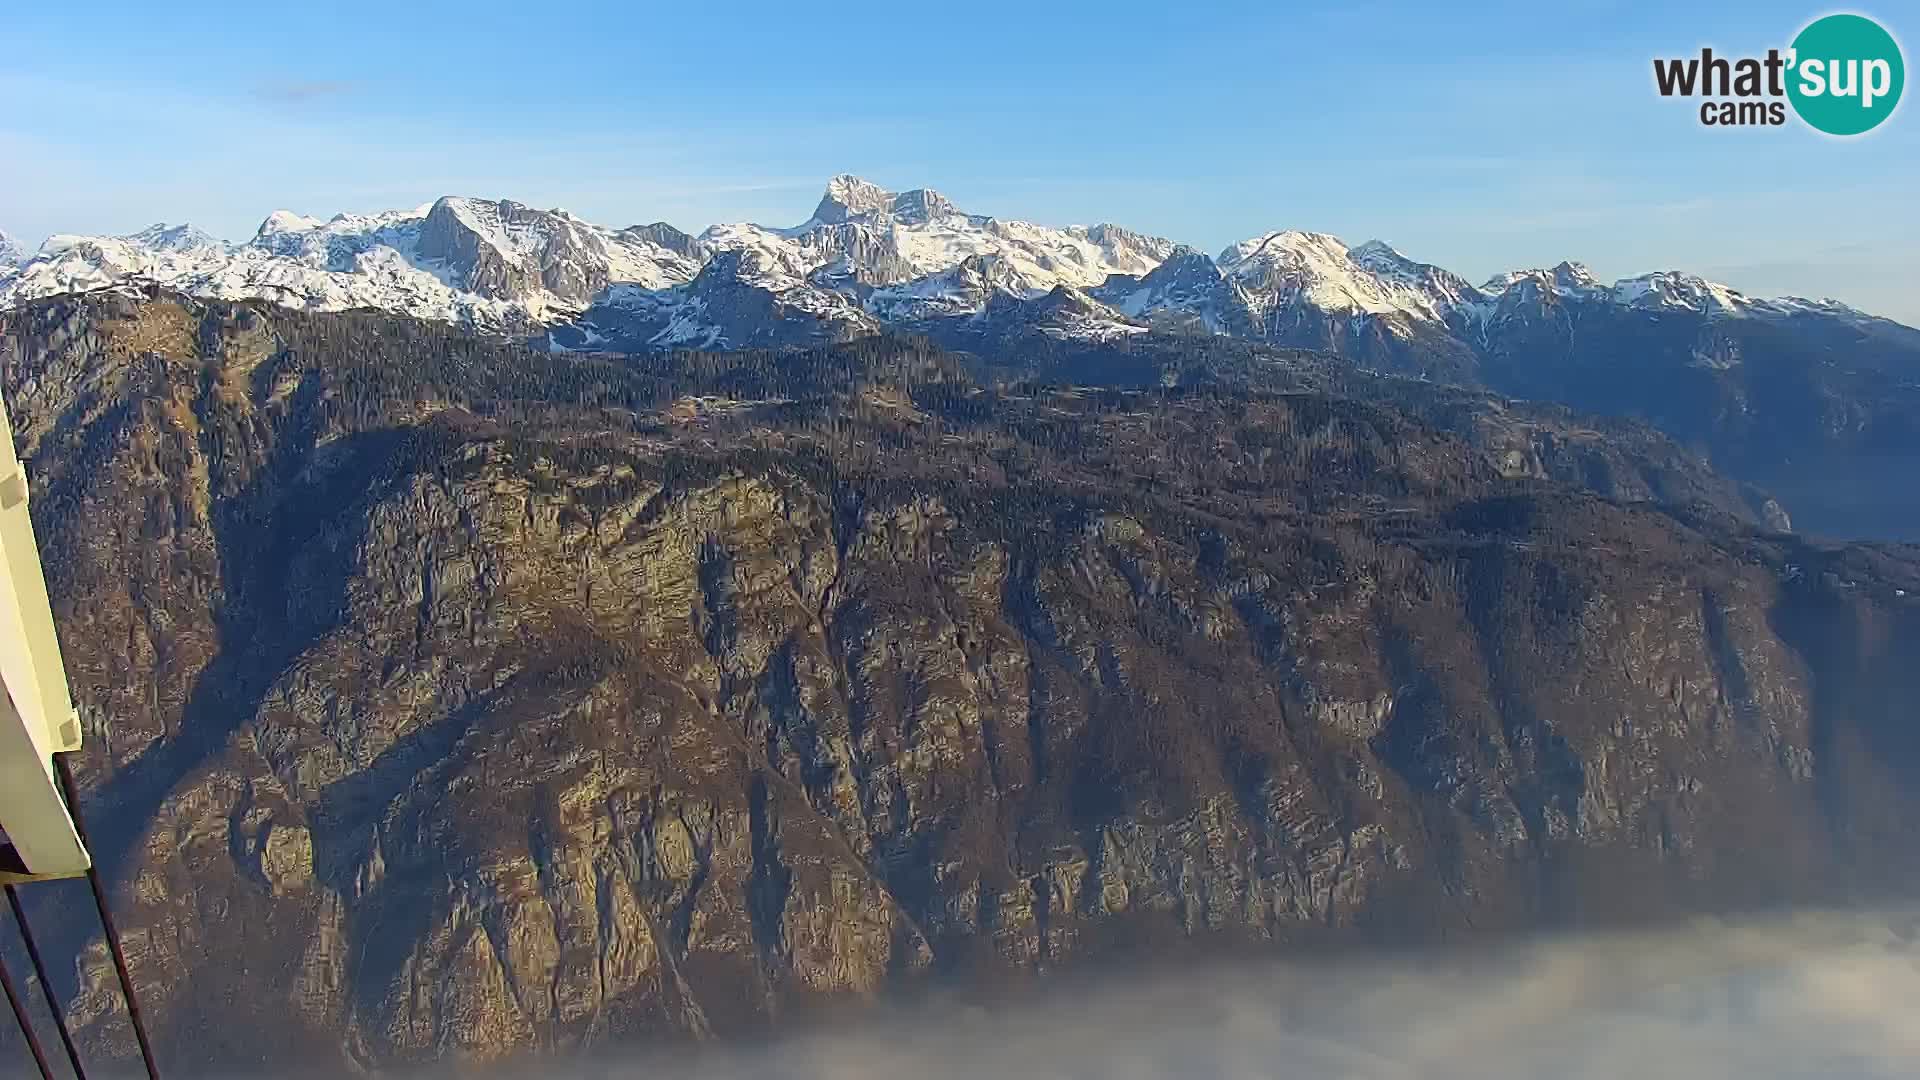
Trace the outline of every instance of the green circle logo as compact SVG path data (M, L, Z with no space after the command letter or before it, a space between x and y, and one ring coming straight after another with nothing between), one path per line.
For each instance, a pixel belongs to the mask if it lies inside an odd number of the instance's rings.
M1787 94L1797 114L1809 125L1829 135L1850 136L1867 132L1892 115L1904 86L1904 65L1899 47L1891 35L1873 20L1855 14L1838 14L1822 17L1804 28L1793 41Z

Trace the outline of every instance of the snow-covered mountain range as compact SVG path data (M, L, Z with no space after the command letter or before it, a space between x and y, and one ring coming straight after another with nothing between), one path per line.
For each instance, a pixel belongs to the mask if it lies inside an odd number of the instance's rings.
M1327 234L1285 230L1249 238L1212 257L1174 242L1109 225L1053 227L968 213L929 188L895 193L849 175L832 179L810 219L796 226L716 225L694 237L663 223L615 229L515 203L448 196L415 209L318 219L275 211L246 243L228 244L189 226L156 226L121 237L55 236L28 253L0 234L0 308L51 294L153 284L222 299L262 298L287 307L326 310L368 307L538 338L561 348L644 349L792 344L852 337L889 327L966 337L1022 325L1054 337L1108 340L1158 329L1231 335L1377 357L1413 348L1425 356L1469 355L1503 322L1560 318L1570 305L1723 318L1858 315L1835 303L1751 298L1722 285L1672 270L1603 284L1577 263L1501 275L1477 286L1375 240L1353 247Z

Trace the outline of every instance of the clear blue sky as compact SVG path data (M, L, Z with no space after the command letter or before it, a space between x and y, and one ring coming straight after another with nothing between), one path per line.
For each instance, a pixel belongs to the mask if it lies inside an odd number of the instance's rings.
M1654 95L1651 57L1781 47L1824 6L1763 0L1707 4L1543 2L1281 4L1049 3L560 3L92 2L14 4L0 23L0 226L31 242L51 232L124 232L164 219L241 240L275 207L317 215L417 205L445 192L506 197L616 225L664 219L691 230L730 219L789 225L805 218L829 174L852 171L889 187L937 186L968 210L1059 224L1108 220L1214 249L1274 227L1311 228L1359 241L1376 236L1477 280L1499 270L1580 258L1606 278L1665 268L1691 269L1752 292L1829 296L1920 324L1920 113L1911 101L1874 134L1842 143L1803 128L1705 130L1689 105ZM1888 24L1915 61L1920 7L1908 1L1856 8Z

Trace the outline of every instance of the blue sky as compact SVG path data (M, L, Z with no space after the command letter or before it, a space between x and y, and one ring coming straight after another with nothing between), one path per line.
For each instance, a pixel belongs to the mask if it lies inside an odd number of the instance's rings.
M1373 236L1477 280L1500 270L1579 258L1607 278L1672 267L1700 272L1751 292L1828 296L1920 324L1920 116L1910 102L1876 133L1841 142L1800 127L1717 130L1700 127L1692 106L1653 93L1650 59L1694 52L1763 53L1829 7L1762 1L1682 5L1597 2L1250 4L857 3L367 3L94 2L17 5L0 22L0 227L33 242L52 232L127 232L155 221L188 222L242 240L276 207L317 215L416 205L444 193L508 197L615 225L664 219L691 230L720 220L791 224L807 217L828 175L852 171L891 188L936 186L969 210L1060 224L1109 220L1213 250L1275 227L1323 229L1355 243ZM1920 40L1920 7L1905 3L1862 7L1908 43Z

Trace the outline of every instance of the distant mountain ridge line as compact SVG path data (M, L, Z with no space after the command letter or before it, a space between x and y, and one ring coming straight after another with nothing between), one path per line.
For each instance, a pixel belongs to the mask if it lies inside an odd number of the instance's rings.
M122 237L55 235L30 254L0 236L0 307L50 295L150 281L215 299L259 298L312 311L372 307L527 336L586 322L555 344L577 347L619 338L625 348L742 347L793 338L844 337L932 317L988 317L996 296L1033 301L1061 288L1083 293L1084 326L1053 330L1098 341L1170 321L1207 332L1283 340L1303 315L1382 320L1388 338L1413 341L1428 332L1457 336L1517 305L1548 297L1718 315L1820 313L1864 317L1835 301L1760 300L1694 275L1665 270L1603 285L1579 263L1500 274L1477 286L1437 265L1417 262L1377 239L1352 247L1326 233L1277 229L1229 246L1216 255L1113 224L1059 227L967 213L932 188L895 192L844 174L832 179L809 220L785 229L746 223L712 225L695 236L661 222L616 228L506 200L446 196L413 209L318 219L283 210L270 213L250 240L230 245L190 226L156 225ZM590 313L596 305L621 313L622 327L610 334ZM1153 276L1178 254L1184 288Z

